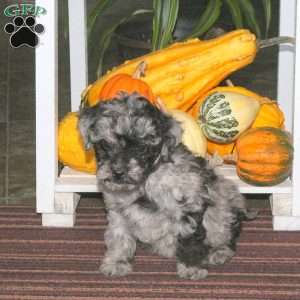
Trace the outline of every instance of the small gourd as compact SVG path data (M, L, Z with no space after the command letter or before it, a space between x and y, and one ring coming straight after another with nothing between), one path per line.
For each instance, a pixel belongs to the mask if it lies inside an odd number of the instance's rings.
M206 157L207 147L207 141L199 125L191 116L184 112L178 110L172 109L173 110L168 110L169 114L174 118L180 123L183 130L182 143L196 156Z
M150 103L155 105L156 101L155 100L156 98L153 93L151 87L141 78L145 75L146 67L147 67L146 63L142 61L137 67L135 71L132 75L124 73L117 74L112 77L107 81L105 83L99 92L97 97L98 101L103 101L110 100L113 98L118 98L123 91L128 94L137 93L146 98ZM84 98L88 97L89 91L93 86L90 85L82 94ZM83 99L86 105L87 103L87 99Z
M269 186L279 184L290 176L292 170L293 154L293 147L291 135L287 131L280 129L269 127L261 127L248 130L237 139L236 146L236 168L238 176L244 181L250 184L260 186Z
M197 104L189 112L195 119L199 119L199 112L201 105L206 98L210 95L216 92L234 92L245 95L251 97L248 99L256 99L260 104L260 108L258 113L254 121L251 126L251 128L265 127L284 128L284 124L285 120L284 115L279 106L277 102L266 97L260 95L250 90L240 86L219 86L209 92L198 100ZM226 156L235 152L235 142L227 143L218 143L207 139L207 150L210 155L216 153L222 157Z
M260 107L259 103L256 99L234 92L216 92L209 95L203 102L200 108L200 114L199 118L203 132L208 139L218 143L228 143L236 140L239 135L251 126L256 117Z

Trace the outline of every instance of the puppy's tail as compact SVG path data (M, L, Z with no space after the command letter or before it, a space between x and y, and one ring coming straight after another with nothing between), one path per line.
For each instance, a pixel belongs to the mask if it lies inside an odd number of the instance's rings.
M244 221L251 221L257 218L258 214L258 211L256 210L251 210L244 208L242 209L238 209L237 213L238 217L239 220Z
M231 200L232 210L233 208L234 213L236 213L239 220L242 221L250 221L256 219L256 218L258 215L258 211L254 209L250 209L246 207L246 200L244 196L237 191L237 192L236 196L232 199Z
M254 209L251 209L247 208L245 196L240 193L236 186L234 186L233 189L234 192L235 190L235 194L233 191L233 198L231 198L231 206L236 213L237 213L239 220L244 221L250 221L256 219L256 218L258 215L258 211Z

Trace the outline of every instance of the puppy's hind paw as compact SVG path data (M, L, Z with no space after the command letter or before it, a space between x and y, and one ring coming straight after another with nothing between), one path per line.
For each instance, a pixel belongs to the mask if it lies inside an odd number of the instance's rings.
M118 262L113 262L107 263L109 262L103 262L99 268L100 272L106 276L124 276L131 272L132 270L132 266L128 262L120 261Z
M189 267L182 263L177 263L177 273L180 278L188 279L193 280L197 280L206 278L208 274L208 270L197 267Z

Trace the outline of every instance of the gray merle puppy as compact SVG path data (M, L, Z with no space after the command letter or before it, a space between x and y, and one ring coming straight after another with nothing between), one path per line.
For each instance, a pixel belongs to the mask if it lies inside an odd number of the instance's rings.
M105 233L105 241L107 250L100 269L103 274L112 276L128 274L132 269L131 263L135 253L137 242L148 245L152 251L166 257L176 257L178 275L183 278L196 279L204 278L208 275L207 266L226 263L234 254L236 242L243 219L251 219L256 215L245 208L244 199L232 182L216 174L209 166L205 159L194 156L181 142L182 131L180 124L171 117L150 104L146 99L135 93L131 95L121 94L120 98L111 100L83 110L80 115L79 128L87 148L94 147L98 165L97 177L99 188L103 193L106 207L108 211L108 227Z

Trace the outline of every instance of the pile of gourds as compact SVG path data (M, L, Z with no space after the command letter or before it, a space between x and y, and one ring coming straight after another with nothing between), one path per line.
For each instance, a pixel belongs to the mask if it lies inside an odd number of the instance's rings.
M216 38L204 41L196 39L174 44L166 48L126 62L110 71L87 88L83 94L83 104L92 106L101 101L105 101L118 96L119 91L137 92L144 96L154 105L161 106L156 99L160 99L168 113L180 122L183 128L183 143L196 155L205 156L207 152L211 154L216 153L225 159L235 159L237 173L243 181L256 185L273 185L281 182L290 176L293 156L293 149L290 134L284 130L284 116L276 102L246 89L242 87L228 86L217 86L233 72L253 62L258 50L258 46L255 36L247 30L236 30ZM78 118L78 113L69 113L60 123L59 128L58 147L59 160L66 165L78 170L93 173L97 170L94 153L85 151L77 128Z

